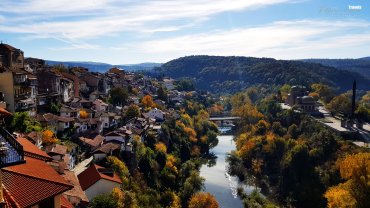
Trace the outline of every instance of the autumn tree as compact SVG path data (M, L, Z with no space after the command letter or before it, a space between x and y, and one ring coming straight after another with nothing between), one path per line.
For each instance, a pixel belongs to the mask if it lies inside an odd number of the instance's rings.
M325 103L328 103L333 98L335 94L333 89L329 86L324 84L318 83L314 83L316 84L312 84L311 87L314 93L317 93L322 101Z
M42 134L42 140L43 144L47 145L54 144L57 142L58 142L58 140L55 135L53 131L49 130L44 130Z
M86 110L81 109L79 112L80 118L84 119L88 118L89 114L88 113Z
M325 195L328 201L328 207L362 207L360 208L370 207L370 203L369 199L370 193L370 153L359 153L355 154L346 156L343 160L338 161L339 165L340 174L343 179L347 181L336 186L329 188Z
M351 113L352 104L351 99L351 93L348 93L348 92L339 95L333 98L326 106L328 110L334 114L341 113L345 115L345 116L349 116Z
M145 95L142 100L143 101L141 101L144 106L144 107L149 108L154 108L156 106L151 96L149 95Z
M214 196L209 193L208 193L200 192L202 193L197 193L192 196L189 202L189 208L218 208L219 206L218 202L217 201Z
M109 156L108 158L107 156L107 161L110 166L111 166L114 171L115 172L120 176L122 180L124 185L127 185L129 180L128 178L129 176L129 171L125 163L116 157L114 156Z

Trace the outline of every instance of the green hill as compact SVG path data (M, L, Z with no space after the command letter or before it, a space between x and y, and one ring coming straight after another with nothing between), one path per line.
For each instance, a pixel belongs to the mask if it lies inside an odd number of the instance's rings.
M313 63L319 63L326 66L329 66L344 70L356 72L363 75L365 77L369 79L370 79L370 57L363 57L365 58L353 59L306 59L301 61L303 61Z
M170 61L154 69L157 73L179 79L184 78L189 78L193 79L197 88L199 89L222 93L227 92L234 92L239 91L253 85L259 84L280 85L287 83L293 85L308 85L319 82L328 84L336 88L340 91L345 91L351 89L353 79L357 80L359 90L360 89L370 90L370 80L357 73L344 70L339 70L333 67L330 67L315 63L310 63L299 61L293 61L277 60L269 58L237 57L211 56L187 56Z

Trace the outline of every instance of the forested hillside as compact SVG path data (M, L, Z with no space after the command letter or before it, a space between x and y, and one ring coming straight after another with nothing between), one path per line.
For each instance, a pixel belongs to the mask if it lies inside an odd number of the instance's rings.
M346 70L356 72L364 76L369 79L370 79L370 57L364 57L366 58L354 59L306 59L301 61L303 61L313 63L319 63L323 65L328 66L334 67L338 69Z
M340 91L345 91L351 89L353 79L357 79L358 89L370 89L370 79L365 78L359 74L314 63L308 63L300 61L293 61L277 60L269 58L238 57L208 56L189 56L176 59L166 63L155 69L157 73L179 79L184 78L188 78L193 79L195 84L198 89L207 90L214 92L226 92L230 93L239 91L253 85L259 84L282 85L287 83L293 85L299 84L308 86L313 83L324 83L334 87Z

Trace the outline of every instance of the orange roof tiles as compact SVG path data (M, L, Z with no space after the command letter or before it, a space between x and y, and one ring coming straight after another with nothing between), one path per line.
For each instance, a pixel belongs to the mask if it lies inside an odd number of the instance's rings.
M24 138L17 138L17 140L23 147L23 149L25 153L25 155L29 156L34 158L43 160L48 161L52 160L52 159L47 153L43 151L38 148L28 140Z
M65 171L63 175L62 173L62 177L67 181L74 186L74 188L65 192L64 195L71 197L75 197L79 199L81 203L88 203L89 201L85 193L82 189L79 182L77 177L74 172L70 171Z
M73 187L59 175L54 169L44 162L44 161L29 157L25 157L26 163L9 167L3 169L3 181L4 187L9 193L13 198L16 203L21 207L28 207L37 204L41 201L48 198L53 197L66 191Z
M95 164L92 164L91 166L84 171L78 175L78 177L82 190L84 190L84 191L101 179L103 179L115 182L121 184L122 182L119 176L115 173L113 173L113 176L110 176L106 174L104 174L100 172L102 169L107 169L105 168Z
M67 200L65 196L62 196L61 199L61 208L74 208L74 206Z

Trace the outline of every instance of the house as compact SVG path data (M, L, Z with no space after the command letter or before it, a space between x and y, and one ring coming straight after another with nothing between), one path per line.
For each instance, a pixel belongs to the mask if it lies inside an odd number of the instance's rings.
M6 44L0 43L0 71L3 73L0 73L0 91L5 94L4 100L7 104L7 108L10 112L21 111L28 111L33 116L36 112L36 97L37 91L36 87L37 83L37 78L29 72L25 70L24 63L24 56L22 51L11 46Z
M35 119L40 123L43 128L47 128L55 132L56 132L57 127L58 123L58 116L55 115L50 113L47 113L42 115L38 114L36 115Z
M108 169L95 164L92 164L91 166L77 176L80 183L82 189L86 194L90 202L97 195L111 192L113 188L118 187L122 184L122 181L119 176L115 173L114 173L112 169Z
M101 146L102 146L104 139L104 137L100 135L98 135L93 138L95 139L92 139L84 137L80 137L79 139L81 142L83 146L87 147L88 151L93 151Z
M33 131L26 135L26 138L37 147L40 148L42 148L42 133L40 132Z
M58 118L58 122L57 131L62 132L65 130L74 126L74 118L59 116Z
M64 171L64 172L61 176L70 184L74 187L73 188L63 193L63 196L71 203L73 207L85 207L88 205L89 201L79 182L77 177L74 172L70 171Z
M62 208L64 203L62 197L63 193L73 188L73 186L65 180L49 165L45 162L51 160L51 157L39 149L25 138L18 138L17 141L23 146L25 162L20 164L8 167L2 169L2 181L4 189L4 194L5 204L12 208L29 207L39 207Z
M59 144L54 144L45 147L45 152L50 156L56 161L63 161L63 157L66 155L67 151L67 147Z
M5 168L2 170L3 174L4 195L6 202L12 206L9 207L40 207L61 208L62 204L61 199L64 192L73 188L70 184L66 181L51 167L42 160L41 160L25 156L26 163Z
M93 108L98 112L105 112L107 110L108 104L107 104L101 100L99 99L95 99L97 100L93 101Z
M152 109L147 113L149 118L154 119L157 121L163 121L165 117L165 113L161 110L157 108L154 108Z
M27 139L22 137L23 138L17 138L17 141L23 146L23 150L25 155L26 156L38 159L45 161L50 161L53 159L48 154L40 149Z
M93 152L93 157L95 161L100 161L104 159L109 156L116 155L114 156L118 156L121 148L121 145L117 143L109 142L111 143L106 143L101 146L95 150Z
M41 70L37 71L36 76L37 74L38 84L38 92L37 97L38 103L37 103L39 107L44 107L45 109L45 105L53 103L56 103L61 101L61 84L60 86L62 76L60 74L53 72L51 68L45 67Z
M71 107L63 105L60 109L59 112L60 112L60 116L64 117L68 117L75 118L79 116L79 110L76 108Z
M167 90L171 90L175 89L175 88L174 84L175 80L170 78L164 78L163 81L163 83Z
M289 93L287 98L284 102L291 106L295 106L301 109L306 112L313 112L317 111L316 106L316 102L314 98L310 96L307 96L308 92L305 87L301 86L292 86L291 89L290 93Z
M70 102L74 97L74 84L73 80L63 77L61 77L60 80L60 86L62 102L65 103Z
M108 128L118 125L118 121L120 118L120 116L118 116L114 113L108 112L104 112L100 114L101 121L103 126L103 128L107 129Z

